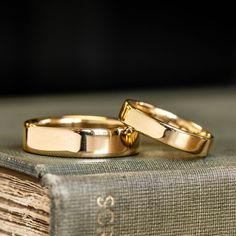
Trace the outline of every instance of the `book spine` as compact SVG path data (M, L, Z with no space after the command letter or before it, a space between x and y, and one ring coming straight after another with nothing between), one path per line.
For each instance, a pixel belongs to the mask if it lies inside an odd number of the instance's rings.
M51 218L51 235L56 236L72 236L77 235L88 236L145 235L153 236L160 235L236 235L236 190L235 184L236 180L235 169L226 169L214 168L174 171L147 171L131 173L124 173L100 174L80 176L56 176L49 174L45 176L43 181L49 188L51 192L52 203Z

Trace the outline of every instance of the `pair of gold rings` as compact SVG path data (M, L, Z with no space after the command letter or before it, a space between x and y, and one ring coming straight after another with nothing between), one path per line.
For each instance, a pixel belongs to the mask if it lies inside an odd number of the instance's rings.
M213 140L212 134L193 122L183 119L167 111L157 108L151 104L129 99L123 103L119 116L119 120L98 116L87 116L77 115L27 120L24 124L23 149L28 152L45 155L65 157L80 157L89 158L110 157L129 156L137 153L139 145L139 132L163 143L186 152L202 157L207 156L211 144Z

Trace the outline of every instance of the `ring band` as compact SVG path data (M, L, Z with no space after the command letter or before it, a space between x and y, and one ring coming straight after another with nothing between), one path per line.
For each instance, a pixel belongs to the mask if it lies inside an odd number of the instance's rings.
M127 125L132 127L136 130L161 142L168 145L173 147L193 154L197 154L202 157L207 155L211 144L213 141L213 135L204 129L200 126L190 121L181 118L167 111L158 108L150 104L134 100L129 99L124 102L120 112L119 117L120 121Z
M75 115L73 116L67 116L47 118L27 120L24 124L23 149L28 152L45 155L67 157L111 157L126 156L136 154L139 143L139 137L138 132L129 127L126 126L119 121L118 120L99 116L85 116Z

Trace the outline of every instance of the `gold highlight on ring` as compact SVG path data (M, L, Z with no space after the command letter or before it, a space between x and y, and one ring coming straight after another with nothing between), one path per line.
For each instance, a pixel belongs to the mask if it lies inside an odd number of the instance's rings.
M67 157L83 157L90 158L126 156L136 154L139 143L139 137L138 132L115 119L98 116L85 116L76 115L72 116L67 116L47 118L35 119L28 120L24 124L23 149L28 152L45 155Z
M136 130L161 142L168 145L173 147L202 157L207 155L210 147L213 141L213 135L194 122L183 119L170 112L161 109L154 106L150 104L134 100L129 99L124 102L120 112L119 117L120 121L127 125L132 127Z

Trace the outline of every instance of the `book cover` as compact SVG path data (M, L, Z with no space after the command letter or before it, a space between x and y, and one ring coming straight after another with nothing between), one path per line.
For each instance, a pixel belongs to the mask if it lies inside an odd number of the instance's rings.
M236 139L235 124L236 110L235 95L234 91L202 91L200 98L199 91L188 92L184 90L178 97L173 91L162 93L151 93L141 92L137 95L140 100L150 97L156 105L158 101L171 110L198 122L213 132L216 138L213 149L208 157L201 159L189 159L188 154L164 146L148 139L143 139L141 151L137 156L120 158L97 159L93 160L84 159L49 157L25 153L21 148L21 130L22 124L25 119L42 115L73 114L96 114L116 116L123 97L131 94L106 94L100 97L92 96L53 97L26 99L8 99L0 101L1 114L0 119L0 164L1 168L0 185L0 232L4 235L33 235L34 227L42 229L41 235L129 235L236 235L236 154L235 143ZM28 203L24 202L24 197L20 200L14 189L20 189L20 185L27 186L28 196L34 192L35 196ZM6 226L20 221L28 229L27 234L20 232L10 232ZM96 107L97 102L104 103L103 107ZM20 202L13 211L13 202ZM11 201L9 195L13 196Z

